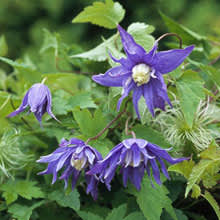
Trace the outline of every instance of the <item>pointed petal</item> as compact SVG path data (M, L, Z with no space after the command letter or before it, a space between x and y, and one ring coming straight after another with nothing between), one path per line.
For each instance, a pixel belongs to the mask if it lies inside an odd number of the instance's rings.
M134 87L133 96L133 104L137 115L140 120L140 115L138 105L139 100L142 94L142 89L136 86Z
M154 111L155 108L159 108L163 110L165 110L165 102L166 102L171 106L172 106L168 96L167 94L167 90L166 85L164 82L163 76L160 74L156 74L157 78L152 78L151 76L150 82L143 86L143 91L145 100L149 110L151 112L152 116L155 116Z
M154 65L155 69L159 72L163 74L170 72L177 68L192 51L194 48L194 46L193 45L183 49L177 49L165 51L159 52L156 55L155 60L156 58L156 62Z
M108 70L105 74L101 74L92 76L92 78L95 82L104 86L121 87L123 83L124 79L125 81L131 73L130 71L126 69L121 66L117 66Z
M161 185L160 176L160 171L155 159L151 159L150 161L152 169L153 175L155 180L158 185Z
M140 165L141 159L141 154L139 149L137 145L135 145L137 144L133 145L132 149L133 153L133 167L138 167Z
M133 37L128 33L119 25L118 26L118 30L120 34L121 38L121 39L123 46L125 52L129 58L136 62L141 62L143 61L143 57L146 53L146 52L143 47L136 43Z
M159 162L161 166L161 169L163 173L167 179L170 179L166 166L163 161L160 157L157 157L157 159Z
M29 89L25 95L23 99L21 104L18 109L8 115L7 117L12 117L24 111L27 106L28 100L28 96L30 89Z

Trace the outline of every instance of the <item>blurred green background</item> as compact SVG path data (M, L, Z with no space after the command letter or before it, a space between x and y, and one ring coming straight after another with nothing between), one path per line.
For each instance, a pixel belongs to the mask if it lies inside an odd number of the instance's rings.
M39 48L42 43L43 35L42 29L46 28L53 32L54 31L60 33L64 42L72 44L72 43L80 45L86 50L91 48L96 45L98 40L100 43L100 33L106 37L110 36L116 30L108 30L89 24L72 24L71 21L84 7L90 5L95 0L8 0L1 0L0 13L0 36L4 34L9 47L7 57L14 59L20 57L29 51ZM147 0L118 0L126 10L126 16L122 23L125 28L130 22L141 21L155 26L156 30L154 34L157 38L162 33L166 32L166 28L158 12L160 10L180 23L201 34L215 36L216 32L220 32L220 0L157 0L153 1Z

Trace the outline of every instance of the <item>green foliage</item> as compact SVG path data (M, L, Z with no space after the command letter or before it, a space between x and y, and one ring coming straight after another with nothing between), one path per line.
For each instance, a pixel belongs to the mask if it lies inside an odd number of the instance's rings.
M61 190L56 190L49 194L48 196L49 200L54 201L56 201L60 206L64 207L68 207L76 211L78 211L80 209L80 205L79 194L76 189L68 194L65 194L63 190L63 189Z
M153 188L151 183L148 177L144 177L142 183L141 190L139 191L131 192L136 196L137 202L138 204L145 217L149 220L159 220L162 213L163 208L171 215L173 219L177 220L177 218L174 210L172 206L172 202L170 198L167 196L168 192L165 186L156 186Z
M18 204L14 204L9 207L8 212L12 214L13 218L15 218L19 220L29 220L32 214L32 211L37 208L41 206L43 203L44 205L44 201L42 201L35 203L35 204L30 207L29 207L25 205Z
M81 13L74 18L72 22L74 23L83 22L90 22L97 25L102 26L106 28L112 29L116 27L123 18L125 14L125 11L121 5L117 2L113 2L113 0L106 0L105 3L101 2L94 2L92 6L89 6L85 8L84 9Z
M190 128L192 127L194 118L195 118L195 114L199 104L200 100L205 98L205 96L203 88L203 82L202 80L197 73L189 70L185 72L184 72L177 82L176 82L178 94L180 99L180 105L184 115L187 123ZM190 97L189 99L189 95L190 93Z
M20 196L26 199L30 200L33 198L44 198L44 194L39 187L35 186L37 183L35 182L22 180L18 180L14 181L10 180L9 181L0 187L0 190L4 192L3 193L2 195L5 199L7 204L9 204L17 200L18 196Z
M4 35L3 34L0 38L0 56L6 56L8 52L8 46Z

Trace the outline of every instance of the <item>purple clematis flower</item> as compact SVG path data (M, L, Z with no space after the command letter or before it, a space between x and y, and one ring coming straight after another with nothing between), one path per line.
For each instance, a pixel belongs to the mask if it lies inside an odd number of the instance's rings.
M120 173L122 173L123 180L123 184L126 188L128 178L138 191L141 187L141 182L143 177L146 169L149 178L151 178L151 174L150 167L152 168L152 173L155 180L157 184L161 185L160 176L160 170L161 169L165 177L169 179L169 175L163 160L167 161L168 163L173 164L177 163L190 158L173 158L168 154L166 149L163 149L156 145L146 141L147 140L140 139L130 138L132 139L127 139L113 148L104 160L98 162L87 174L98 174L101 181L105 183L109 191L111 187L110 183L115 175L116 169L119 165L121 168ZM158 167L157 160L160 165L160 168Z
M42 83L36 83L28 90L23 99L22 103L17 110L16 110L7 116L8 117L12 117L24 111L28 106L30 107L29 111L34 113L35 116L40 123L41 123L42 117L45 112L46 112L53 118L58 121L55 116L52 112L51 107L52 106L51 95L50 91L48 87Z
M46 156L42 156L37 162L42 163L48 163L47 169L38 174L53 174L52 184L56 183L57 177L57 173L63 168L64 168L63 172L59 179L63 179L65 183L65 188L67 187L69 178L72 177L72 190L74 189L78 179L80 175L83 170L86 172L92 168L96 164L98 160L102 160L101 154L96 150L90 146L85 144L83 141L75 138L73 138L68 141L63 138L60 144L60 147L50 154ZM98 196L98 178L94 175L89 175L85 174L85 178L87 185L87 194L91 193L92 197L96 200Z
M167 92L166 84L164 83L163 74L170 72L177 68L192 51L195 46L190 46L184 49L177 49L159 52L157 52L158 42L156 42L150 52L148 54L144 49L144 48L136 43L131 35L126 32L122 27L118 25L118 30L120 34L124 50L126 54L126 58L117 59L111 56L112 60L120 64L119 66L114 67L110 69L104 74L94 75L92 78L94 81L104 86L123 87L122 95L118 102L117 108L119 111L121 103L125 97L127 97L133 89L133 104L138 117L140 118L138 107L138 101L143 94L147 106L153 117L154 115L154 109L159 108L165 111L165 102L167 102L171 107L171 103L168 97Z

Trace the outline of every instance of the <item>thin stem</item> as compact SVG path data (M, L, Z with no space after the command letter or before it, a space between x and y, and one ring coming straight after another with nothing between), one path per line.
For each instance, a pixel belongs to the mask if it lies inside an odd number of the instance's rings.
M173 36L177 37L179 41L179 46L181 50L182 48L182 39L178 34L174 33L166 33L164 34L157 39L156 41L158 42L164 38L168 36Z
M134 131L129 131L129 122L131 118L131 116L129 116L126 121L125 126L125 133L128 137L128 135L132 135L133 138L136 139L136 135Z
M219 56L210 62L209 61L208 65L212 65L219 61L220 59L220 54Z
M125 106L123 110L111 121L107 124L105 128L99 132L96 136L88 138L86 142L84 143L87 144L90 142L90 141L98 139L109 127L110 129L110 126L120 118L126 111L128 102L130 101L128 99L125 104Z
M42 84L44 84L47 79L47 77L44 77L41 83Z

